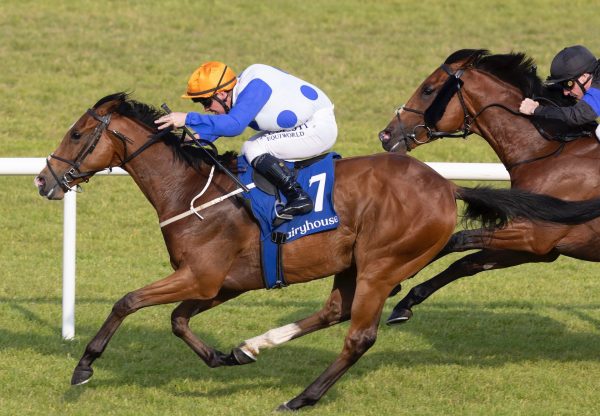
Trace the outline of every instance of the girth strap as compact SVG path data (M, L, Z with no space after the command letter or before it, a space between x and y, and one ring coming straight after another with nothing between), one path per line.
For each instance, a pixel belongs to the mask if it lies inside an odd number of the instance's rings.
M268 289L273 288L282 288L288 285L285 281L283 270L283 252L282 248L285 243L287 239L286 233L278 232L273 232L271 235L271 241L275 244L277 248L276 255L276 281L273 283L265 281L265 284Z

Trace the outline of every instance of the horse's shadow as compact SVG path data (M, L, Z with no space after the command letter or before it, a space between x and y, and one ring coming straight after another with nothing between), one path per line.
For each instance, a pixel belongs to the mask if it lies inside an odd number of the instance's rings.
M521 302L519 304L494 302L475 307L471 304L449 303L437 303L435 307L421 308L412 320L399 328L399 333L390 336L397 337L402 343L402 333L408 332L425 340L430 347L423 350L413 350L408 353L391 349L383 354L388 358L395 357L402 362L401 366L408 366L428 364L456 364L466 366L488 367L503 366L510 363L541 361L581 361L598 359L598 344L600 336L597 332L574 331L559 320L536 313L533 303ZM600 321L587 312L600 309L597 303L572 308L563 306L559 307L562 316L571 315L595 328L600 327ZM385 336L385 332L381 331L379 336Z
M377 344L352 368L346 377L367 377L372 370L382 367L404 369L423 365L502 366L509 363L544 360L565 361L597 360L600 335L588 332L574 332L560 321L534 312L534 305L523 303L518 305L495 303L479 305L437 302L434 306L423 306L410 322L397 328L390 328L381 323ZM221 387L204 392L193 390L181 395L200 396L226 396L242 390L257 390L278 385L300 388L304 387L332 362L340 351L336 349L307 346L299 339L272 350L264 350L256 364L232 368L209 369L179 340L171 334L168 328L158 329L136 324L130 325L125 322L95 367L101 377L96 377L84 388L65 388L65 400L76 401L85 389L109 387L132 384L144 387L159 387L175 381L188 379L193 383L211 382ZM31 349L45 355L65 357L65 386L67 386L76 361L97 329L83 324L78 326L78 340L74 342L61 341L57 335L0 329L0 351L11 349ZM275 299L273 303L279 302L289 308L291 302L297 306L293 312L277 319L283 325L314 312L322 306L319 302ZM227 352L233 345L223 347L223 342L210 334L217 329L210 320L200 315L197 333L206 343ZM587 314L586 310L599 310L600 304L591 304L569 309L563 307L564 313L573 313L580 320L599 326L598 320ZM14 303L12 308L40 325L48 325L43 318L39 318L33 309ZM411 347L406 333L426 341L427 348ZM322 336L331 341L326 329L306 337ZM336 346L342 346L342 334Z

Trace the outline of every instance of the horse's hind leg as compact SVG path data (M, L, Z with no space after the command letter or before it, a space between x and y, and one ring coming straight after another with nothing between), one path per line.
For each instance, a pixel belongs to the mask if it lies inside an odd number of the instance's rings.
M240 292L230 292L222 294L221 293L211 300L186 300L174 309L171 316L172 332L181 339L211 368L222 366L237 365L239 364L231 354L227 355L207 345L194 335L189 326L190 318L200 313L212 308L238 296Z
M333 288L327 301L321 310L307 317L296 322L272 329L263 334L244 341L239 347L233 349L231 354L239 364L247 364L255 361L260 349L274 347L283 343L348 320L349 319L356 286L356 270L352 268L334 276Z
M559 254L553 251L545 255L539 255L527 252L484 250L465 256L452 264L444 271L430 279L412 288L409 292L394 308L386 322L389 325L395 325L405 323L413 316L412 307L421 303L438 290L450 283L463 277L472 276L480 272L489 270L506 268L526 263L535 262L551 262L555 260Z
M358 284L351 311L351 325L345 340L342 352L330 366L309 386L299 395L293 399L281 405L278 410L295 410L308 405L314 405L328 390L376 341L377 329L384 303L392 287L382 282L370 281L363 281Z

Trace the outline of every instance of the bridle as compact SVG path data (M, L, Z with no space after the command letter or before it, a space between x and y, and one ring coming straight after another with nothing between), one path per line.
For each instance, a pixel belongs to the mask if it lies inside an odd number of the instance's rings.
M425 111L418 110L401 105L395 112L397 120L401 125L400 111L405 111L415 113L424 117L424 124L420 124L414 127L412 133L405 134L406 137L418 144L424 144L432 140L449 137L450 138L465 138L473 134L472 127L480 115L486 110L492 107L499 107L512 114L521 117L528 117L519 112L499 103L492 103L483 107L472 116L467 108L462 91L462 87L464 82L461 78L467 67L460 68L454 73L448 65L443 64L439 67L448 74L448 78L435 99ZM450 100L456 94L458 97L463 113L463 121L462 128L450 132L437 130L435 125L442 116L444 111ZM428 141L419 141L416 137L416 133L418 128L424 128L427 132ZM432 114L434 109L437 109L437 114Z
M76 156L74 160L70 160L56 155L54 153L50 154L46 161L48 169L54 178L58 187L59 185L64 192L72 191L82 192L78 185L71 185L75 180L82 179L86 182L96 173L106 169L110 170L114 167L122 167L150 146L158 142L168 131L166 130L158 134L152 135L147 142L129 156L127 156L127 143L134 142L117 130L108 128L111 122L112 112L105 115L100 115L92 109L88 109L86 113L99 122L92 133L91 137ZM81 172L80 167L84 161L95 149L102 135L105 131L122 141L124 146L124 156L119 165L92 171ZM50 165L50 159L54 159L72 166L69 170L63 174L61 179Z
M492 107L498 107L514 115L521 117L527 117L527 116L500 103L491 103L481 108L478 112L473 115L470 114L465 102L462 91L462 86L464 82L461 78L467 67L461 68L453 72L447 64L443 64L439 67L447 73L449 77L434 100L425 111L409 108L403 105L398 108L395 113L398 121L401 126L400 111L405 111L415 113L423 116L424 120L424 124L416 125L413 129L412 133L404 134L406 138L412 140L418 144L424 144L431 140L448 137L455 138L465 138L474 132L470 129L481 114L486 110ZM450 100L455 94L458 95L463 112L463 121L462 130L458 129L451 132L436 130L435 124L441 118L446 107ZM548 154L517 162L506 166L507 171L511 171L514 167L547 158L561 153L566 143L561 142L559 146L553 151ZM427 141L419 141L416 137L416 132L418 128L423 128L427 130ZM543 97L533 97L537 100L542 100L547 101L551 104L556 105L555 103ZM438 113L434 115L432 109L437 109ZM407 142L405 147L409 149Z
M418 110L401 105L395 112L398 122L401 123L400 116L400 111L405 111L415 113L423 116L424 120L423 124L416 125L411 133L406 134L406 137L419 144L427 143L416 138L418 129L422 128L426 130L428 141L440 138L449 137L455 137L465 138L472 134L471 127L476 117L471 116L467 108L462 91L463 80L461 78L464 73L465 69L461 68L454 72L451 69L448 65L443 64L439 67L448 74L448 78L432 103L425 111ZM437 130L435 125L442 115L446 107L450 100L455 94L459 97L459 101L463 112L463 120L462 129L455 130L451 132ZM437 109L438 114L432 114L434 109Z

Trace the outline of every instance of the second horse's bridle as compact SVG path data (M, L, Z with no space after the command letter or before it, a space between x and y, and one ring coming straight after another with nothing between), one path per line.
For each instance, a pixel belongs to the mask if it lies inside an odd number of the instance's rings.
M522 117L526 116L500 103L492 103L487 105L482 108L475 114L471 115L466 105L462 90L463 81L461 78L467 68L461 68L453 72L448 65L443 64L439 67L447 73L449 77L432 103L425 111L410 108L403 105L396 110L396 116L401 123L399 114L401 110L418 114L424 116L424 123L414 127L412 132L405 136L419 144L427 143L416 139L416 132L418 128L423 128L427 130L428 141L435 139L448 137L457 138L465 138L474 132L471 129L477 118L487 109L493 107L499 107L514 115ZM463 112L463 122L462 129L455 130L450 132L437 130L435 124L441 117L450 100L455 94L458 96ZM438 115L431 114L433 109L438 109ZM446 94L442 94L445 90Z

